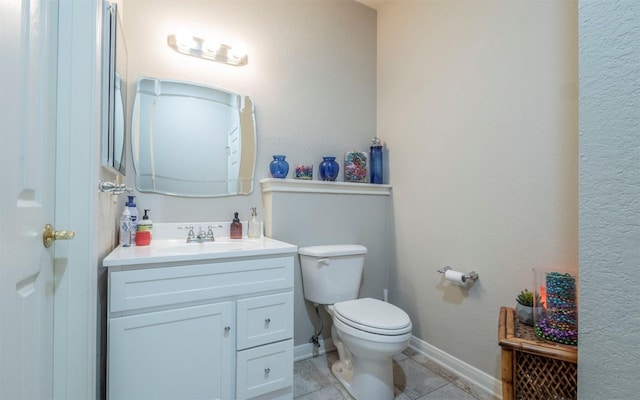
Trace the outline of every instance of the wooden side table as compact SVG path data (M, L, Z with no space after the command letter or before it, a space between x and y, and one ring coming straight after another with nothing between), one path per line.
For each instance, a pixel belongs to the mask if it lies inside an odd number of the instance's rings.
M577 360L578 352L576 346L563 345L544 340L537 337L532 327L521 323L516 319L514 308L501 307L499 316L498 335L498 340L501 347L502 381L503 400L516 399L520 400L559 399L577 399Z

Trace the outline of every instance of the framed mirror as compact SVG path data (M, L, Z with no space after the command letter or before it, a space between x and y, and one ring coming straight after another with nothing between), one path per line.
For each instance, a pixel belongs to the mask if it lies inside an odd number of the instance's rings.
M192 197L215 197L252 193L256 153L256 137L254 107L251 98L201 84L142 77L137 82L132 116L131 145L135 174L136 188L140 191Z
M117 13L117 4L104 1L103 14L103 94L102 153L102 165L108 169L124 175L126 171L125 164L125 131L124 100L126 96L126 63L127 53L122 30L122 24Z

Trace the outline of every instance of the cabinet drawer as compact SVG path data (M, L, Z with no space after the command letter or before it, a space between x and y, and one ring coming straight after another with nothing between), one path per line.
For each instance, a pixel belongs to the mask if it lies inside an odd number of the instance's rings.
M237 399L248 399L284 388L292 386L293 382L293 339L241 351L238 352L237 359Z
M282 340L291 338L293 335L293 292L282 293L245 299L238 300L237 305L237 348L240 350Z
M291 288L293 287L293 257L278 257L268 259L248 260L168 267L163 267L118 271L111 272L109 276L109 308L110 313L213 299Z

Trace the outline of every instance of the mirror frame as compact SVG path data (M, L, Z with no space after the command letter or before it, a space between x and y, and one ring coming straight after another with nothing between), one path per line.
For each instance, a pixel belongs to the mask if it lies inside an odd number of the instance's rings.
M122 98L120 75L116 72L117 23L118 19L117 4L107 1L103 1L103 43L102 82L103 86L102 107L102 165L110 171L126 175L125 161L125 131L124 102ZM116 127L116 112L121 113L121 125ZM120 96L120 108L116 109L117 104L116 97ZM116 138L116 134L120 134L121 130L121 138Z
M131 122L131 135L130 139L136 189L141 192L162 194L173 196L199 198L209 198L248 195L253 192L257 159L257 138L254 102L250 96L242 95L201 83L155 78L141 75L137 80ZM157 188L155 175L149 175L140 171L146 169L141 166L140 155L141 148L147 148L148 142L141 143L140 135L141 124L142 95L177 99L186 98L198 99L213 104L224 104L229 107L222 99L229 96L234 99L235 107L231 107L236 116L239 126L240 137L238 175L233 179L224 181L227 186L227 191L201 191L197 193L189 191L179 191L174 187L170 188L159 183ZM207 185L224 182L217 180L201 181ZM142 181L143 177L151 181L151 187ZM152 122L145 126L166 126ZM230 184L235 184L236 191L229 191ZM189 179L179 181L188 185ZM193 156L199 160L208 158ZM168 176L159 176L165 181ZM184 91L187 86L190 92ZM228 155L237 154L232 151ZM145 113L145 120L149 116Z

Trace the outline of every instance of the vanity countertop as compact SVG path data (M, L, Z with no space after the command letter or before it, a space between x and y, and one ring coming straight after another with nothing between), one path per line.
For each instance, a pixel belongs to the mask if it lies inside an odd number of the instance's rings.
M231 239L227 237L219 237L214 242L194 243L188 243L183 239L153 239L149 246L117 247L103 260L102 267L129 266L156 263L194 261L225 259L243 257L266 256L280 254L289 254L297 252L297 246L266 237L262 237L258 239Z

